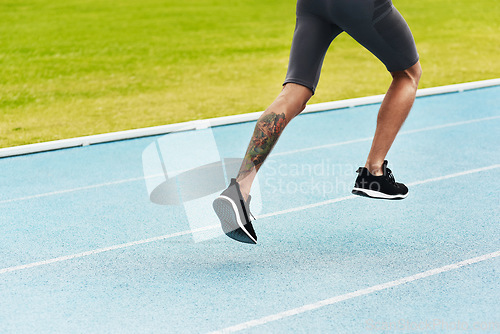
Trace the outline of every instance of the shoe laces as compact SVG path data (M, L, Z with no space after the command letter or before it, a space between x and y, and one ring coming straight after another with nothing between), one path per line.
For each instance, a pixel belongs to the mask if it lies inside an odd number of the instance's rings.
M252 213L251 214L250 207L250 203L251 197L250 194L246 201L243 200L243 202L247 205L244 208L247 213L254 219L252 220L256 220L256 219Z
M391 170L388 168L386 168L386 171L388 179L394 184L396 184L396 182Z

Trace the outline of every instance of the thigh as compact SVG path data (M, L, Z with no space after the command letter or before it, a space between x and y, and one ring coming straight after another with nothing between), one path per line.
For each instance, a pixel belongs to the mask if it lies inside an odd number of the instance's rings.
M329 46L334 38L343 31L338 26L313 14L300 12L298 6L296 25L291 48L288 70L285 83L294 83L302 85L310 89L314 95L314 93L319 80L320 73L324 58Z
M361 21L358 16L350 18L345 16L342 19L341 27L358 42L366 48L385 64L385 65L390 72L405 70L414 65L419 59L414 39L408 25L400 13L393 5L391 0L370 0L370 1L357 2L363 6L362 11L365 15ZM351 1L356 2L356 0L341 0L344 1Z

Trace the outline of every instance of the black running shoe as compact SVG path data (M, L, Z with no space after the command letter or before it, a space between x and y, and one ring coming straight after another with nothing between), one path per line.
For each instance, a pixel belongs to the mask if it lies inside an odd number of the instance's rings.
M257 237L252 225L250 217L253 217L250 212L249 207L251 197L249 195L247 202L245 203L238 184L235 179L231 179L231 183L226 190L222 192L220 196L214 200L213 207L221 222L222 229L226 235L235 240L245 243L256 244L257 242Z
M408 193L408 189L404 184L396 182L391 170L387 166L388 162L386 159L382 165L383 175L381 176L375 176L370 173L367 168L361 167L357 169L358 176L355 182L355 185L352 191L353 194L374 198L389 199L402 199L407 197Z

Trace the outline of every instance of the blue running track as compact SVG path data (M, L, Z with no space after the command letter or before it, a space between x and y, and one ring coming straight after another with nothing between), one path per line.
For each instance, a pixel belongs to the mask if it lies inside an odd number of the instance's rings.
M356 168L364 163L375 127L378 104L306 114L297 117L287 128L259 175L261 203L254 226L260 242L254 246L235 242L220 233L219 227L208 226L216 235L203 242L194 241L184 207L153 204L148 197L141 154L155 140L180 134L135 139L0 159L0 333L202 333L225 330L253 333L324 332L337 333L426 332L500 332L500 188L496 178L500 172L500 86L419 98L387 158L397 180L409 184L410 194L404 201L387 201L351 196ZM256 122L250 122L212 128L220 157L242 157ZM199 131L182 132L186 143L195 142ZM206 216L211 217L211 207L205 207Z

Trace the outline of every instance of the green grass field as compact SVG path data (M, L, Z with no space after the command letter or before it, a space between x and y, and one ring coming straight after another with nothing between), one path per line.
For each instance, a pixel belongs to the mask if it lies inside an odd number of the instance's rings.
M0 147L4 147L86 135L264 110L279 92L285 75L295 18L295 0L239 0L235 1L213 0L0 0ZM395 4L405 17L414 33L424 72L420 88L500 77L500 2L496 0L393 0ZM383 93L390 82L390 77L381 63L343 33L333 44L327 56L314 103Z

